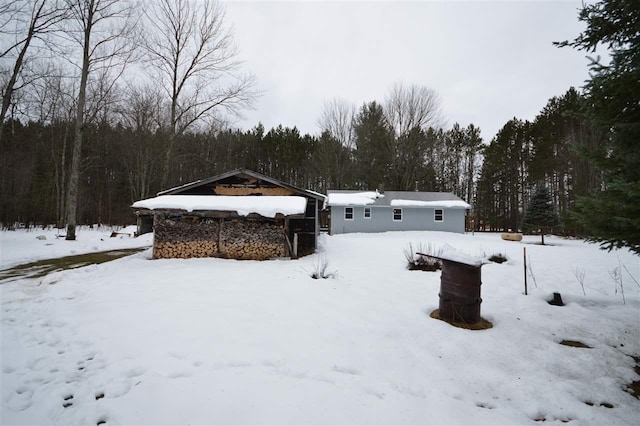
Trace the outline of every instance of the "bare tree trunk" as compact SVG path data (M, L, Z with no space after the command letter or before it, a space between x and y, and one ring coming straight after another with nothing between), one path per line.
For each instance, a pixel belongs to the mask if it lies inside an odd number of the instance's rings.
M73 144L66 205L67 233L66 240L75 240L80 180L80 167L82 159L82 145L85 126L87 105L87 84L91 70L99 71L101 79L112 78L111 82L105 85L103 80L99 81L98 99L93 112L89 116L93 120L105 111L103 102L108 99L114 88L116 79L121 75L132 56L136 43L131 40L133 33L132 20L133 6L129 2L118 0L66 0L67 5L72 12L74 28L70 28L70 34L79 34L75 40L82 49L82 62L73 136ZM95 35L100 38L92 44L90 39ZM115 76L110 75L111 70L115 70ZM92 34L95 27L96 33Z
M52 156L54 160L55 170L56 205L56 227L59 229L64 227L65 221L65 216L66 208L65 210L66 187L66 150L68 134L68 125L65 124L64 128L62 152L60 156L60 163L55 159L56 154L52 147Z
M90 39L93 22L93 16L94 10L92 3L89 7L84 35L83 58L76 116L74 128L74 138L66 206L67 212L66 216L67 222L66 240L76 240L77 207L80 171L81 156L83 132L84 128L84 114L86 99L86 89L89 71L90 52Z

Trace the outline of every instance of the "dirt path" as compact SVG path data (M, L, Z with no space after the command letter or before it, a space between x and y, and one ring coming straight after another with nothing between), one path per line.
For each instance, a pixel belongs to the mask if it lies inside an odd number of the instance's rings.
M52 272L63 270L79 268L93 264L98 264L110 261L137 253L149 247L143 247L141 248L134 248L104 251L63 257L59 258L41 260L8 268L0 271L0 283L8 282L23 278L40 278Z

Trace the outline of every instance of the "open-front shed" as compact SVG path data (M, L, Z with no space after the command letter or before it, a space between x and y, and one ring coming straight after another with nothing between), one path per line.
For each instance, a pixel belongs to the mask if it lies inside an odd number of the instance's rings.
M322 208L324 195L298 188L256 172L244 169L243 168L160 192L157 197L139 201L131 205L138 217L139 234L153 226L154 238L153 257L159 258L224 257L228 258L261 260L280 257L297 257L312 253L316 250L319 230L319 212Z

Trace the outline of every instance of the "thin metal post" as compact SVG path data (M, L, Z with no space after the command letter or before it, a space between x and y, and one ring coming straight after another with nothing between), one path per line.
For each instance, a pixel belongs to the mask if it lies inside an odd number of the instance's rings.
M529 294L528 293L527 284L527 268L526 251L526 247L523 247L524 267L524 281L525 295Z

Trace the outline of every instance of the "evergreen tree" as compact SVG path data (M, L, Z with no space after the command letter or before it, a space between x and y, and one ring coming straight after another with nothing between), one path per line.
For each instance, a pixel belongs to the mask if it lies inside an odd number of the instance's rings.
M555 43L560 46L569 46L593 53L601 44L609 48L611 60L609 64L602 64L599 58L593 59L591 65L591 77L585 88L586 99L586 112L594 125L606 132L605 142L598 149L590 153L590 158L605 174L605 186L577 203L576 217L585 226L590 241L600 242L603 249L626 247L640 255L640 162L640 80L640 8L635 0L603 0L595 4L584 5L579 15L579 20L587 23L587 28L575 40Z
M358 186L367 189L383 189L385 184L389 185L389 171L393 161L393 133L386 119L381 105L374 101L363 105L355 119L354 128L356 151L356 160L359 172L358 181Z
M550 232L555 228L560 225L560 222L552 201L550 193L546 186L539 185L536 189L530 201L530 203L524 215L522 227L524 232L528 232L540 230L542 246L544 244L544 234Z
M478 190L475 207L478 218L485 226L488 224L491 230L511 230L516 229L521 221L520 211L525 197L527 169L530 153L530 123L513 118L503 126L492 140L490 144L484 147L484 160L478 182Z

